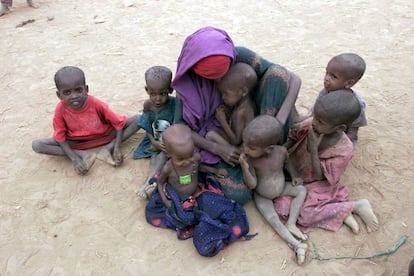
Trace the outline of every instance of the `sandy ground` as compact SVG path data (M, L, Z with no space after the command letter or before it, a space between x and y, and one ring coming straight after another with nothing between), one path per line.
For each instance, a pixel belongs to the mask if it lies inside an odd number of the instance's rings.
M135 5L127 8L122 1L39 0L40 9L29 8L23 0L15 0L13 12L0 18L1 50L0 83L1 98L0 105L0 275L331 275L406 275L408 263L414 256L413 236L414 220L413 156L414 152L414 82L414 30L414 1L357 0L343 1L241 1L132 1ZM367 72L355 88L366 101L369 126L361 129L355 156L343 178L352 199L366 198L371 201L382 226L377 232L368 234L364 227L360 235L354 235L345 226L336 233L316 229L310 235L310 249L315 245L323 257L372 255L388 249L403 235L409 235L407 242L394 254L373 259L318 261L311 249L306 266L299 267L294 263L293 253L261 218L251 202L245 206L253 233L260 233L255 239L245 242L237 242L213 258L202 257L197 254L191 240L178 241L173 231L153 228L144 219L145 202L136 196L135 191L146 177L148 160L136 161L131 158L132 152L145 133L140 132L123 145L125 164L116 169L98 160L88 175L82 177L75 174L69 161L64 158L35 154L31 149L32 139L52 136L51 120L57 100L53 79L55 71L65 65L77 65L85 70L90 93L104 100L117 112L129 115L140 113L145 96L143 74L149 66L163 64L175 71L177 58L185 37L206 24L226 29L236 44L249 47L268 59L283 65L301 76L303 83L297 104L301 112L308 111L321 87L326 64L331 57L341 52L357 52L367 60ZM36 20L19 28L15 26L29 19Z

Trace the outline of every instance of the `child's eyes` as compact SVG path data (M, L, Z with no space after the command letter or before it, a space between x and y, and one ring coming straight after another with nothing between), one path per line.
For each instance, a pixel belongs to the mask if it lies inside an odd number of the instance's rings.
M152 93L148 94L152 97L159 96L166 96L169 94L166 92L163 92L159 93Z

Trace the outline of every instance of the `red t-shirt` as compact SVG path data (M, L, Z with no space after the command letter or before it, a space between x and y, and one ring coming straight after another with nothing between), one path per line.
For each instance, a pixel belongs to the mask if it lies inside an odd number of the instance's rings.
M63 142L67 140L94 140L109 135L113 129L118 130L122 129L125 125L127 121L127 116L117 114L109 109L108 105L93 96L88 95L84 105L81 109L74 109L68 106L62 101L57 104L53 120L54 138L57 142Z

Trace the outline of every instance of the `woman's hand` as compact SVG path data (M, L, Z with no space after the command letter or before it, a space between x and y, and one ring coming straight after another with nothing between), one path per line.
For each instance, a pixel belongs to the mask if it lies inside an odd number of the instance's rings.
M235 166L239 163L240 149L231 145L228 145L216 144L217 150L217 156L218 154L221 158L223 160L227 163L231 165L231 166Z

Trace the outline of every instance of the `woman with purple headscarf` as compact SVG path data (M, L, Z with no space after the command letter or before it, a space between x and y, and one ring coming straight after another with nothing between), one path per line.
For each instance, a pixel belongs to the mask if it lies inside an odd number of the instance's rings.
M220 125L215 117L215 110L223 102L215 82L226 74L231 64L241 62L249 64L255 71L258 77L258 85L252 93L253 99L257 106L258 114L268 114L276 117L285 127L285 137L287 137L288 130L291 123L290 114L293 109L299 90L301 81L299 77L281 66L267 61L245 47L235 47L232 40L225 31L212 27L204 27L187 37L184 43L178 62L176 74L172 84L181 103L176 110L175 121L179 116L193 131L193 138L203 161L208 164L227 169L229 177L218 179L226 196L239 202L244 203L251 199L251 192L243 183L242 173L238 163L240 153L239 149L233 146L219 144L206 139L205 136L208 131L220 129Z

